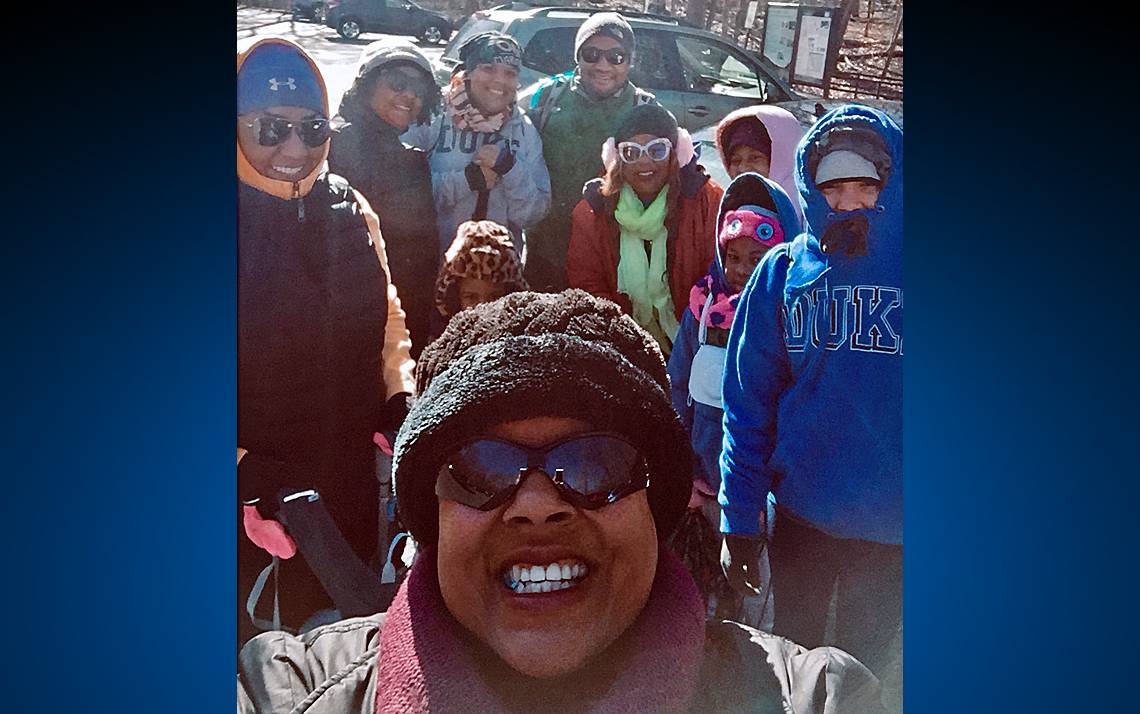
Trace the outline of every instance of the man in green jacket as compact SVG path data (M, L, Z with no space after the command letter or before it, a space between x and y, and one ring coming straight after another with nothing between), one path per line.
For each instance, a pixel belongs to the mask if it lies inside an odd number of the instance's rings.
M566 287L565 264L570 232L571 212L582 196L583 184L601 174L601 146L632 108L641 104L657 103L653 95L638 88L629 80L635 42L632 28L619 13L606 12L593 15L579 28L575 40L575 70L555 77L540 85L530 101L529 115L542 136L543 154L551 178L551 206L544 220L528 233L528 253L525 276L534 290L559 291Z

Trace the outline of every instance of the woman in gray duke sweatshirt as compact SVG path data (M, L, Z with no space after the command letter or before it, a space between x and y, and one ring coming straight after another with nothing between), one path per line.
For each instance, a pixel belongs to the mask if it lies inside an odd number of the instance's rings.
M444 112L429 124L413 126L401 139L429 153L441 251L446 249L455 237L457 226L468 220L492 220L508 227L519 254L524 253L522 230L543 218L550 204L550 179L543 159L541 138L529 119L515 104L522 50L512 37L491 31L473 37L460 49L460 64L444 94Z

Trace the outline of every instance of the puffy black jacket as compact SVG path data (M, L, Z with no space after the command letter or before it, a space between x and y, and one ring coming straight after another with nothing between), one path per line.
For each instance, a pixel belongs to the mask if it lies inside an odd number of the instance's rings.
M431 177L426 154L401 142L397 130L377 117L369 110L342 106L341 119L350 121L333 136L329 157L329 169L347 178L354 188L363 195L379 218L393 280L398 289L412 341L412 356L417 358L428 340L430 314L433 304L433 290L440 260Z
M347 536L367 554L374 545L378 497L372 434L378 429L386 396L381 374L388 312L387 277L378 260L360 205L345 179L324 173L305 197L286 201L239 182L238 359L238 444L250 452L239 468L239 495L244 499L274 497L282 487L316 487ZM289 470L263 466L269 461L290 465Z

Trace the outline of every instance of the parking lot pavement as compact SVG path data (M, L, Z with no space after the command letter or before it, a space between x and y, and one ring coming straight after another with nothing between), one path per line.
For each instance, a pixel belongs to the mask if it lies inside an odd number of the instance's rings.
M250 7L238 7L237 12L237 41L239 48L259 38L269 36L282 36L298 43L315 59L323 74L329 91L330 109L335 113L341 97L351 84L356 63L363 47L374 41L398 36L368 33L358 40L350 41L339 37L335 30L323 25L305 21L292 21L291 12ZM430 60L435 62L442 53L444 44L420 48ZM411 37L399 37L404 40L413 41Z

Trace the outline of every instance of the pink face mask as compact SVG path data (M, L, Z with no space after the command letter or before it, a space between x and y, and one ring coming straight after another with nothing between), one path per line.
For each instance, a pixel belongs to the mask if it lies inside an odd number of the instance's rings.
M718 237L718 245L722 248L731 240L741 237L749 237L766 247L772 247L784 241L784 231L775 213L757 206L752 206L731 211L724 215Z

